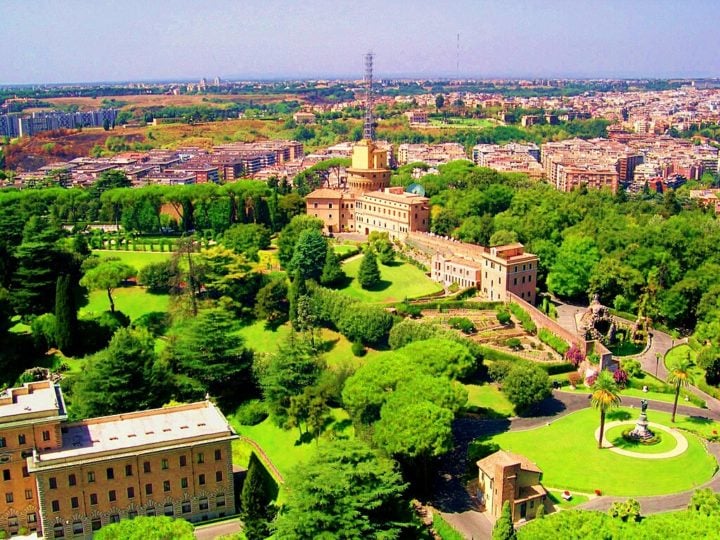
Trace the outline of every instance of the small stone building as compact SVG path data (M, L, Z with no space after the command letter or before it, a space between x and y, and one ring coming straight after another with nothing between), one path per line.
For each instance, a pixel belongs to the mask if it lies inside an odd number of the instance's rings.
M545 488L541 485L542 473L538 466L524 456L500 450L478 461L479 475L478 496L492 520L498 519L501 513L504 502L509 501L514 522L524 519L531 519L535 517L538 508L545 503L547 495Z

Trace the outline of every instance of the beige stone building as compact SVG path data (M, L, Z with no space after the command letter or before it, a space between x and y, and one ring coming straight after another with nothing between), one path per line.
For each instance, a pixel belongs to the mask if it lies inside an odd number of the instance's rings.
M411 231L428 231L430 218L429 198L411 193L407 193L400 187L389 187L391 172L388 165L388 155L387 150L380 148L373 141L365 139L353 146L352 164L347 170L347 189L319 188L306 196L306 214L322 219L324 223L324 233L331 234L342 232L357 232L367 235L373 231L388 232L392 239L402 238Z
M497 520L501 513L503 504L508 501L510 505L513 522L521 520L534 518L539 507L545 504L547 493L545 489L541 484L542 472L535 464L523 456L500 450L478 461L477 465L479 470L478 483L478 495L480 502L486 509L491 519Z
M2 464L4 497L0 502L0 528L16 534L21 526L37 531L47 538L90 538L95 531L108 524L140 515L163 515L183 518L195 522L235 513L230 441L238 438L220 411L209 401L160 409L122 414L68 423L61 390L47 380L11 389L0 398L0 425L7 461Z

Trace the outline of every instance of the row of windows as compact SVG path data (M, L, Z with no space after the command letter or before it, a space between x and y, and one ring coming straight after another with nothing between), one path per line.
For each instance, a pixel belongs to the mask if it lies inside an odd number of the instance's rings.
M109 481L115 479L115 470L113 466L106 468L106 477ZM76 474L72 473L68 475L68 486L72 487L77 484L77 479ZM57 489L58 483L56 476L48 478L49 489ZM128 477L133 476L133 464L127 464L124 468L125 476ZM94 483L96 479L95 471L87 471L87 483ZM178 459L178 463L181 468L187 466L187 455L181 455ZM152 473L151 463L148 460L143 463L143 473ZM167 470L170 468L170 461L164 457L161 461L161 470ZM222 460L222 452L219 448L214 451L214 458L216 462ZM201 464L205 463L205 459L203 451L197 454L197 463ZM10 470L3 470L3 477L7 472L7 480L10 480Z
M18 517L13 515L8 517L8 526L11 528L15 528L19 526ZM37 516L35 512L27 513L26 518L28 524L32 524L37 522Z
M108 490L108 502L113 502L117 501L117 494L116 490ZM135 498L135 489L133 485L126 488L127 498L131 499ZM73 510L79 508L79 497L71 497L70 501L70 505ZM89 496L89 503L94 506L98 504L98 495L92 492ZM52 500L51 507L53 512L60 512L60 500ZM167 492L171 491L171 481L166 479L163 483L163 492ZM153 495L153 484L149 483L145 485L145 495ZM187 489L189 484L187 476L180 479L180 485L182 489ZM206 478L205 474L199 474L198 479L199 485L206 485ZM215 475L216 482L223 482L223 475L222 471L217 471ZM6 502L12 503L12 493L6 494ZM32 494L30 491L30 498L32 498Z
M72 524L72 531L73 535L80 535L84 534L84 523L80 520L75 520ZM53 528L53 533L55 538L64 538L65 534L65 526L61 523L56 523ZM175 517L175 509L173 503L168 503L163 506L163 515L171 517ZM209 509L209 501L207 497L199 498L198 507L198 511L205 511ZM183 501L181 504L181 514L188 514L192 512L192 506L190 501ZM91 530L96 531L102 529L102 522L101 518L93 518L91 521ZM226 506L225 496L221 494L216 497L215 503L217 508L222 508ZM108 518L109 523L116 523L120 521L120 514L110 514ZM150 517L158 515L155 507L146 508L145 515ZM133 519L139 515L137 511L132 510L128 512L128 519ZM31 523L30 516L33 516L32 523L36 520L35 514L28 514L28 522Z
M18 445L21 446L26 445L26 434L18 434ZM50 431L45 429L42 433L42 441L50 441ZM0 437L0 448L7 447L7 441L6 437Z
M528 275L530 276L527 276L527 281L528 283L532 282L532 275ZM521 281L521 283L526 283L526 276L522 276ZM518 278L514 278L513 280L513 284L516 285L518 284Z

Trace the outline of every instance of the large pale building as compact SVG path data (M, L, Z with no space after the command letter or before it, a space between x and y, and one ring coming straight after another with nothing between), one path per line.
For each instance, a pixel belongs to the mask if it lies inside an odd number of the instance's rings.
M58 386L43 380L7 390L0 398L0 464L3 493L0 503L0 529L16 535L22 527L48 538L91 538L93 532L108 524L140 515L163 515L183 518L195 522L233 514L235 501L231 456L231 443L237 436L219 410L209 401L160 409L122 414L68 423L62 394Z
M418 194L405 192L401 187L389 187L391 171L388 166L387 150L380 148L371 140L365 139L353 146L352 165L348 169L347 189L321 188L310 193L306 198L306 206L307 214L322 219L324 223L324 233L331 234L342 232L356 232L367 235L372 231L388 232L391 238L401 238L411 231L428 231L430 218L429 199Z

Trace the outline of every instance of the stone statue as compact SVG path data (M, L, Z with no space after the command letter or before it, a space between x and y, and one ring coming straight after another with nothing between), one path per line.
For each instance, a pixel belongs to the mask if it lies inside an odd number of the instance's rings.
M641 410L644 414L646 412L648 405L648 400L646 399L642 399L641 402Z

